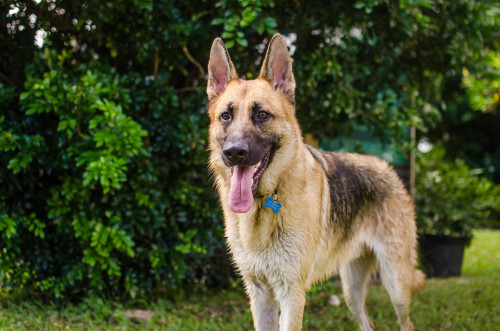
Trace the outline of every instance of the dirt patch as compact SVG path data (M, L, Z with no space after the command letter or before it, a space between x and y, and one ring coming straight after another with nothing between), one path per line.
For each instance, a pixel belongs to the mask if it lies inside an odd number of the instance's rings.
M149 322L151 318L151 317L155 315L155 312L146 310L127 310L123 311L125 319L126 318L131 319L135 319L140 320L145 322Z

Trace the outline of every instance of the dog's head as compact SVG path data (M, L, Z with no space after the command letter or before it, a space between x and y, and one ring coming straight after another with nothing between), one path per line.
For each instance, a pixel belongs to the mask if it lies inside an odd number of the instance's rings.
M208 110L211 121L210 131L211 167L217 174L222 176L229 185L228 203L232 211L243 213L248 212L253 205L254 195L265 194L276 185L283 167L293 154L294 142L300 138L300 130L295 118L294 98L295 82L292 71L292 62L285 42L282 36L278 34L271 39L258 79L246 80L239 79L226 47L220 38L215 39L212 46L208 68L209 73L207 91L209 102Z

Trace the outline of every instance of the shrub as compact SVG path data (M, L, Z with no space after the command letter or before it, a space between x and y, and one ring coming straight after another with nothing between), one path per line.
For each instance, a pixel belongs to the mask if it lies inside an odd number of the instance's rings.
M453 162L445 162L445 150L435 147L430 151L419 155L416 160L416 173L415 200L417 219L417 226L420 233L450 235L471 237L473 228L485 223L492 211L500 211L500 185L496 185L491 181L481 175L482 169L470 169L461 159L457 159Z
M3 152L3 161L8 160L7 167L1 169L2 193L0 224L2 239L0 246L0 276L5 286L54 292L58 297L66 293L74 294L91 290L115 294L127 293L133 296L139 291L157 287L174 287L184 280L200 279L201 256L221 247L219 214L216 201L206 175L206 128L208 124L201 99L197 111L176 117L175 123L165 112L178 106L175 94L166 83L149 83L146 90L133 75L119 75L96 62L89 65L72 65L70 57L47 51L29 70L25 90L20 99L22 112L12 111L1 117L0 148ZM153 109L150 119L133 119L134 108L141 109L148 107ZM164 98L158 99L130 93L131 89L139 89L144 93L164 93ZM2 87L3 99L15 104L15 93Z

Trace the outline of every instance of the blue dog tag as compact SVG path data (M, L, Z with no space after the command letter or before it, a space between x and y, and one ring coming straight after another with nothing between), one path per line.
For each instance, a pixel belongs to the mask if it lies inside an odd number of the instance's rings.
M273 200L272 197L268 197L264 205L266 208L270 208L274 210L272 211L276 214L278 213L280 208L281 208L281 203L279 203Z

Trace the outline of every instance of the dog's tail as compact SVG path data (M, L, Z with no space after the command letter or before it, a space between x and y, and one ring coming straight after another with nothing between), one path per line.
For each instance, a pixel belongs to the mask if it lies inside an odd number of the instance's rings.
M421 290L425 283L425 279L426 277L424 273L420 270L419 269L415 269L415 271L413 275L413 280L412 287L411 289L413 293L417 292Z

